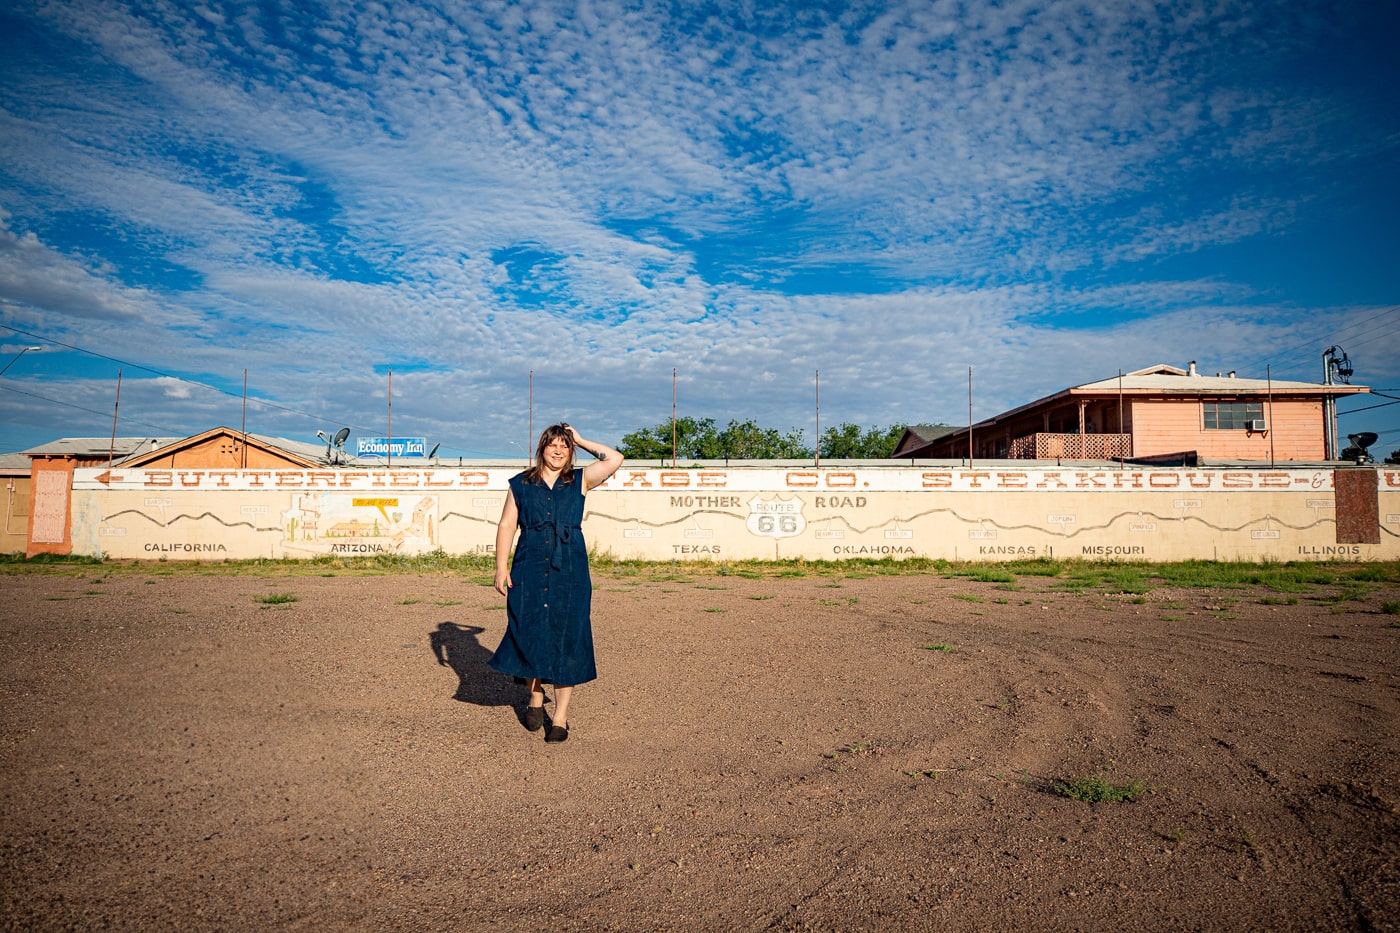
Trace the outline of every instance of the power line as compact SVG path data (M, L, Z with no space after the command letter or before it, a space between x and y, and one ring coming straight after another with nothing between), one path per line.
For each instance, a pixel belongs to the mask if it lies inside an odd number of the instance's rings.
M4 327L12 332L43 341L117 364L147 372L156 376L195 386L215 392L231 398L244 398L239 394L195 380L102 354L43 335L31 333L0 322L0 327ZM322 422L340 420L283 406L265 399L254 397L247 401L268 408ZM360 431L373 431L374 429L352 424L350 426Z
M5 390L62 406L97 415L106 418L107 413L82 406L4 385L0 385ZM184 435L186 432L146 422L126 416L122 416L118 413L117 422L127 422L153 428L167 435Z
M1336 415L1340 416L1354 414L1375 409L1389 407L1396 404L1400 404L1400 400L1396 400L1375 405L1365 407L1344 412L1339 411Z
M1271 354L1258 357L1252 360L1246 360L1240 368L1244 369L1251 366L1260 367L1267 363L1290 360L1303 351L1310 351L1320 343L1338 343L1344 340L1360 339L1359 335L1349 334L1350 330L1400 310L1400 305L1394 305L1383 309L1359 321L1349 322L1338 329L1331 331L1332 338L1325 336L1327 331L1318 332L1317 336L1290 348Z

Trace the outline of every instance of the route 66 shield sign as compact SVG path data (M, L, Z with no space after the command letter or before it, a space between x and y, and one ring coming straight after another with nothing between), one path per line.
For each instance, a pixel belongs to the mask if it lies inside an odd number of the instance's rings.
M806 520L802 514L803 502L800 498L764 500L758 496L749 501L750 512L746 523L748 531L753 535L777 538L793 537L801 534L806 529Z

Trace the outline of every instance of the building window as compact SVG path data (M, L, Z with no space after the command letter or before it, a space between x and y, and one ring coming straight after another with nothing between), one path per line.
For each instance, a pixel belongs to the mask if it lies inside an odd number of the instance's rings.
M1204 429L1209 430L1247 430L1250 426L1250 422L1263 419L1263 402L1242 402L1204 402Z

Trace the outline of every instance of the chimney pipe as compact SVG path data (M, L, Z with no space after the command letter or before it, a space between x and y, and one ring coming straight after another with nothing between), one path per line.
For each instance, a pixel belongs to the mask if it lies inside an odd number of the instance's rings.
M1188 375L1193 377L1197 375L1197 364L1195 360L1188 362Z

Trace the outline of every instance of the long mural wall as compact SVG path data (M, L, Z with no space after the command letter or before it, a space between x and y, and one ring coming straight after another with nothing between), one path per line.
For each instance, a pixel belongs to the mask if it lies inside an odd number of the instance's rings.
M790 468L767 465L708 469L624 469L588 496L583 530L591 550L625 559L823 559L920 557L990 561L1035 557L1171 561L1195 558L1230 560L1400 560L1400 469L1156 469L864 467ZM72 482L69 549L76 554L145 559L305 558L340 554L491 553L508 479L518 467L412 470L75 470Z

